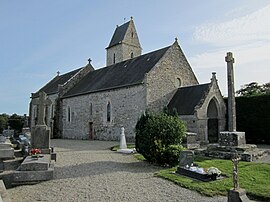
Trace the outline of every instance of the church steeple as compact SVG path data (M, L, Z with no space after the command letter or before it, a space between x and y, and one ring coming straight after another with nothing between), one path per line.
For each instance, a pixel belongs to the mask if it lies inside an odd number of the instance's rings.
M117 26L115 30L112 38L108 47L106 48L107 52L107 66L130 59L131 58L136 57L141 55L142 50L136 30L133 20L132 16L130 20L130 21L125 23L121 26Z

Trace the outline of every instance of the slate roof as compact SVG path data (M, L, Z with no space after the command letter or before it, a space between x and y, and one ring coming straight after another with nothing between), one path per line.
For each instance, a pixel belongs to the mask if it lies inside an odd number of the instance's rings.
M193 115L195 111L195 108L200 102L204 97L209 90L211 83L210 83L198 85L183 87L179 88L173 97L168 105L169 110L172 111L175 107L179 115Z
M128 60L106 67L90 72L75 86L62 97L70 97L78 95L86 94L94 92L112 89L121 87L134 85L141 84L143 81L145 74L150 71L161 58L170 47L169 46L141 56Z
M123 40L129 25L130 21L126 23L118 27L117 27L115 31L108 47L106 48L109 48L122 42Z
M47 95L57 93L58 91L58 85L61 84L61 85L65 83L66 82L79 71L83 68L79 68L79 69L74 70L65 74L61 75L55 77L50 81L43 87L37 92L32 95L32 97L36 97L40 96L37 94L42 91L44 91Z

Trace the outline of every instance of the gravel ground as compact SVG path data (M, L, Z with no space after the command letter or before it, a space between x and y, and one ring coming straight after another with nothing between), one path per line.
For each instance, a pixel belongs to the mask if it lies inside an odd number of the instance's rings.
M154 172L160 169L145 162L141 162L137 160L131 155L125 155L110 151L109 148L119 143L115 142L66 140L52 140L52 145L57 153L57 161L55 165L54 180L44 182L34 185L27 185L15 187L7 190L13 202L25 201L63 201L94 201L103 202L111 201L115 202L122 201L167 201L185 201L216 202L227 201L227 197L206 197L201 195L196 192L185 189L170 182L153 176Z

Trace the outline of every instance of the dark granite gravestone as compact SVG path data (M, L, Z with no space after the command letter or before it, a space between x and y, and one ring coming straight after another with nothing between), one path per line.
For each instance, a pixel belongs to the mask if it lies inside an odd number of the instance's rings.
M189 177L199 180L207 182L207 181L211 181L211 179L209 175L205 174L199 173L195 171L190 170L190 168L198 168L196 167L191 167L194 161L194 155L193 151L187 150L183 151L181 151L179 161L179 166L177 169L176 173Z
M181 151L179 159L179 167L186 167L186 166L190 167L191 165L192 163L193 165L194 159L194 152L189 150L184 150L186 151Z

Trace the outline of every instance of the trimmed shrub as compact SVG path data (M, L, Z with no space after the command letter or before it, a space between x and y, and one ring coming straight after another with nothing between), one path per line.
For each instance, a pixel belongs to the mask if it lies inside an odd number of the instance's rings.
M178 163L178 160L180 152L183 148L181 145L183 137L185 136L186 128L183 122L179 118L174 116L170 116L164 113L158 114L152 114L146 113L139 119L136 125L136 150L145 157L146 160L152 163L156 163L160 165L170 165L172 166Z
M247 143L270 143L270 118L269 114L270 110L270 95L259 95L261 96L236 97L236 115L237 131L245 131ZM228 99L225 99L226 104Z

